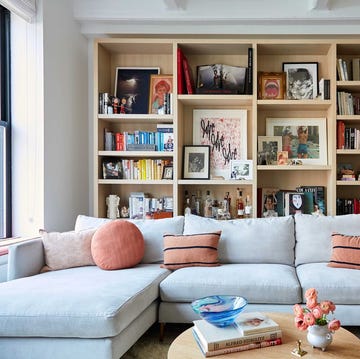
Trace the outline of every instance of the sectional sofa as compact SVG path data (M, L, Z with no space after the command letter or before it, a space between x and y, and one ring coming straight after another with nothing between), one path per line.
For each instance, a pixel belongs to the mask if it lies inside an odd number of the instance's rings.
M347 235L360 235L360 215L317 217L309 215L300 215L285 217L220 221L190 215L157 220L132 220L142 233L145 241L145 253L140 264L130 268L115 270L104 270L95 265L39 273L45 264L43 241L39 238L10 247L9 256L8 281L0 284L0 358L5 359L79 358L94 359L106 358L119 359L154 322L167 323L186 323L198 318L189 305L192 300L212 294L235 294L244 296L249 302L247 310L291 312L293 304L304 302L304 291L312 286L318 290L320 298L332 300L337 305L336 316L345 325L360 325L360 270L347 268L334 268L327 265L333 256L332 233L336 232ZM221 230L221 236L218 247L219 266L197 266L181 268L173 271L160 266L164 258L163 249L163 235L167 233L188 236L201 233L212 233ZM75 226L76 232L105 225L109 220L78 215Z

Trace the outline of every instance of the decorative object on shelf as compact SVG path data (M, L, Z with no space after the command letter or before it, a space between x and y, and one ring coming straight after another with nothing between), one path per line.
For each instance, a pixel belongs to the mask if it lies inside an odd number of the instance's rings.
M251 160L231 160L230 165L230 179L241 180L252 180L253 178L253 161Z
M152 74L159 74L160 70L159 67L116 67L115 84L115 97L120 98L120 103L119 114L148 114L149 100L150 78Z
M233 110L195 109L193 112L193 145L207 145L211 146L210 163L210 171L212 177L221 176L228 180L230 171L230 160L247 159L247 110Z
M314 347L321 348L323 352L332 341L332 333L340 328L340 321L335 319L330 320L326 317L330 312L334 313L336 306L332 301L326 300L318 303L318 293L314 288L310 288L305 293L306 305L304 309L300 304L295 304L293 308L295 316L295 325L300 330L308 330L307 339L310 344Z
M277 165L287 165L288 163L288 151L278 151L277 154Z
M121 207L120 216L122 218L129 218L129 210L126 206L122 206L124 207Z
M210 146L206 145L190 146L192 145L185 145L183 149L183 179L210 179Z
M222 64L212 64L210 65L201 65L197 67L197 76L196 93L203 94L244 94L247 67L233 66Z
M149 109L149 113L154 114L171 114L171 95L173 91L173 75L151 75L150 80Z
M301 346L301 340L297 340L297 347L293 349L291 353L296 356L299 357L301 357L307 354L307 352L302 349Z
M171 180L173 179L173 166L169 166L167 165L165 166L164 166L163 170L162 179L166 179Z
M277 153L282 150L282 136L258 136L258 164L261 165L265 164L268 165L272 165L277 164Z
M103 170L103 178L106 179L122 179L123 177L122 165L122 161L118 159L104 159L102 164Z
M300 158L304 164L319 165L327 165L327 143L326 118L266 118L266 134L269 136L282 136L282 151L288 151L288 159Z
M285 90L286 72L258 72L258 99L284 99L285 95Z
M110 194L107 198L106 196L106 204L108 208L107 211L107 217L110 219L116 219L120 217L120 215L118 207L120 203L120 198L119 196Z
M195 313L199 314L201 318L218 327L225 327L233 324L237 317L243 310L247 304L247 300L243 297L239 296L225 295L214 295L195 300L190 304Z
M318 94L318 62L283 62L283 71L286 72L286 87L287 99L295 100L310 99L315 99Z

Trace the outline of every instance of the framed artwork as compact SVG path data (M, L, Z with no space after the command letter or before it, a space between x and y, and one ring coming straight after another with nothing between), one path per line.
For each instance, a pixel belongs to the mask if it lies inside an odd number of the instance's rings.
M286 74L286 89L287 99L299 100L304 99L315 99L318 94L318 62L283 62L283 70Z
M161 68L157 67L142 68L144 67L116 67L115 84L115 88L114 93L115 97L119 99L119 113L124 114L147 114L149 106L149 99L150 79L152 74L159 74Z
M154 114L163 114L170 113L169 109L170 107L170 98L169 94L173 92L173 75L151 75L150 82L150 88L149 109L149 113Z
M253 161L251 160L231 160L230 167L230 179L239 180L252 180L253 178Z
M167 179L172 180L173 178L173 166L169 166L165 165L163 169L162 178L163 179Z
M288 152L286 151L278 151L277 156L277 164L280 165L287 165L288 163Z
M258 152L259 156L263 156L263 160L262 161L258 161L258 164L263 164L272 165L277 164L277 153L282 150L282 137L280 136L258 136Z
M288 151L288 160L295 159L300 159L304 164L327 165L327 130L326 118L266 118L266 133L270 136L282 136L282 151Z
M213 178L218 177L225 179L229 179L230 169L230 164L231 160L247 159L247 110L212 110L214 109L205 110L195 109L193 112L193 145L209 145L211 149L210 154L210 173Z
M210 146L206 145L193 146L189 145L185 145L183 149L183 179L210 179Z
M258 76L258 99L284 99L285 95L285 91L286 73L284 72L260 72Z

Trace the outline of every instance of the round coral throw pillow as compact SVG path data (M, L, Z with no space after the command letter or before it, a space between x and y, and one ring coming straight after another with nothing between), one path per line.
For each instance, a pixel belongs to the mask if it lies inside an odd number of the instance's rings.
M140 262L144 255L144 249L145 247L143 235L136 225L126 220L116 220L105 224L98 228L93 236L91 244L91 251L95 264L102 269L109 270L113 270L132 267Z

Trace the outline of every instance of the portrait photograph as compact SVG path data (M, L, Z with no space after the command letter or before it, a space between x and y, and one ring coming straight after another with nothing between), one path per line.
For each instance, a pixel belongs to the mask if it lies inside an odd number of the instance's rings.
M230 179L237 180L252 180L253 176L252 177L253 167L253 161L251 160L232 160L231 162L231 166Z
M184 146L183 151L183 179L210 179L210 146L205 145L203 146L192 146Z
M263 159L262 161L258 161L258 164L273 165L277 164L277 153L282 150L282 136L258 136L258 154L262 154Z
M170 109L170 95L173 91L173 75L151 75L150 82L150 88L149 109L149 113L154 114L165 114L170 113L169 109Z

